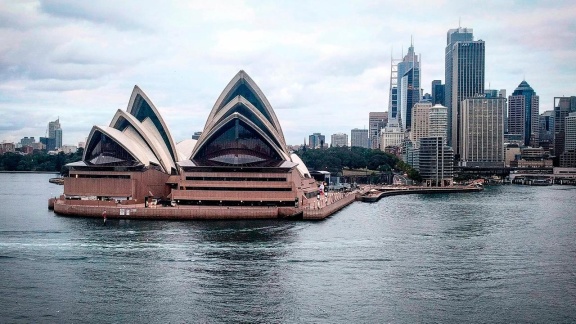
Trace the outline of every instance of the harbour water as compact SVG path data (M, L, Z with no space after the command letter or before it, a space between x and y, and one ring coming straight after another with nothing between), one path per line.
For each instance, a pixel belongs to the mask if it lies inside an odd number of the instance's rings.
M388 197L372 204L356 202L322 222L287 221L192 221L188 222L109 220L105 227L100 219L59 217L47 210L47 199L62 193L62 187L47 182L54 174L0 174L0 322L240 322L326 323L503 322L576 322L576 187L562 186L536 187L515 185L490 187L480 193L436 195L413 195Z

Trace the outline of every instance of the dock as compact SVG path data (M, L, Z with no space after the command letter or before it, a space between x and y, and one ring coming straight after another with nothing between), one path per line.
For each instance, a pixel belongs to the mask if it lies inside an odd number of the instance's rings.
M395 187L381 187L372 189L362 196L361 201L370 203L379 201L381 198L390 196L414 194L436 194L459 193L465 193L478 192L483 190L483 186L460 186L438 187L405 186L397 186Z

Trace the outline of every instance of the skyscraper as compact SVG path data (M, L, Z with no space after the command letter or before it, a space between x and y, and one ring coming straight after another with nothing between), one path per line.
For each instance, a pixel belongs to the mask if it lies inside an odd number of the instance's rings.
M440 137L443 139L443 143L446 144L447 130L447 108L439 104L432 106L432 104L428 102L420 102L415 105L413 110L412 127L410 134L410 137L412 141L418 149L418 139L425 137Z
M539 98L534 91L526 81L522 81L509 98L508 111L508 130L509 134L519 134L525 146L537 147L539 142Z
M58 149L62 147L62 130L63 129L59 128L55 130L55 143L56 149Z
M50 138L54 138L56 137L55 133L56 129L60 129L61 127L60 123L59 122L59 117L57 120L49 122L48 127L48 137Z
M373 149L379 149L380 139L380 130L387 125L388 119L388 112L369 112L369 127L370 147Z
M475 167L504 167L504 114L506 98L470 98L463 100L461 112L461 137L460 141L461 162L462 166Z
M416 144L416 149L418 144L418 139L429 136L430 110L432 108L432 104L429 102L420 102L415 104L412 110L412 122L410 134L410 138L413 143Z
M48 127L48 137L50 140L46 146L46 150L51 151L60 148L62 145L62 132L60 123L58 118L57 120L49 122Z
M571 112L565 119L565 147L564 151L560 156L560 167L569 167L571 168L576 167L576 112Z
M447 142L447 132L448 128L447 117L447 107L437 104L430 108L429 120L429 126L428 137L442 137L445 145Z
M473 30L469 28L458 28L456 29L450 29L447 34L447 45L445 51L445 102L448 109L448 144L454 148L455 155L459 155L460 123L459 118L460 108L462 100L476 96L484 93L485 57L485 45L483 40L473 41Z
M558 157L564 152L565 148L565 118L572 112L576 112L576 96L569 97L554 97L554 155Z
M331 135L331 146L334 147L341 147L348 146L348 135L344 133L337 133Z
M399 118L403 130L409 130L411 126L412 112L413 106L420 101L420 63L418 55L415 54L413 44L411 44L406 55L404 57L402 61L398 63L397 74L398 79L397 86Z
M576 150L576 112L571 112L565 119L565 151L574 150Z
M433 80L431 85L432 97L432 104L434 105L436 104L445 105L444 93L445 91L445 85L441 83L441 80Z
M397 121L398 117L398 63L402 60L394 59L392 56L391 61L391 67L390 80L389 85L390 83L389 96L389 104L388 108L389 116L388 114L389 121Z
M539 118L539 146L543 147L546 149L551 149L554 141L554 112L552 109L541 114Z
M369 147L368 129L360 129L356 128L351 130L351 147L358 147L369 148L370 146Z

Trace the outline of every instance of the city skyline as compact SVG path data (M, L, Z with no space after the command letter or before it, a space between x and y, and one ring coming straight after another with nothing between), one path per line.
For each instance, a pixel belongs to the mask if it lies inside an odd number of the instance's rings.
M41 137L45 134L47 122L60 117L63 130L63 144L76 144L85 139L93 124L106 125L108 116L128 105L125 95L136 83L150 96L165 117L176 141L190 138L195 131L201 130L222 84L234 70L244 69L260 84L278 113L288 144L298 144L311 133L333 134L367 126L369 112L388 111L390 59L404 56L413 37L416 54L421 55L421 89L430 94L432 80L444 80L444 52L447 30L461 27L473 28L475 40L483 40L486 45L485 88L504 89L511 93L522 79L527 80L540 96L540 113L553 109L553 98L574 95L575 85L572 77L576 67L567 63L576 59L573 15L576 11L576 6L568 2L535 2L530 5L495 2L482 3L486 10L471 11L468 4L449 1L412 3L408 8L399 8L395 2L313 3L299 2L264 4L249 1L232 3L223 2L199 3L176 2L151 10L152 6L141 2L126 2L120 7L103 2L95 3L21 1L16 3L0 1L0 31L6 40L0 47L0 140L17 142L25 136Z

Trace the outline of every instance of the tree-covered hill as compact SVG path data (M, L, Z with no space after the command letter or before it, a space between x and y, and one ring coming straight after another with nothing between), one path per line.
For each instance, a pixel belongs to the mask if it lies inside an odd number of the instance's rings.
M410 166L391 154L379 150L375 150L358 147L332 147L325 149L306 149L298 152L303 161L309 169L318 170L324 170L335 174L342 171L343 168L352 169L365 169L381 171L388 171L393 170L405 172L412 180L421 181L419 173Z
M34 152L33 154L23 155L19 153L14 153L10 152L0 155L0 171L43 171L64 172L65 170L64 165L68 163L79 161L82 159L83 149L79 148L76 153L68 154L61 152L55 155L51 155L41 151Z

